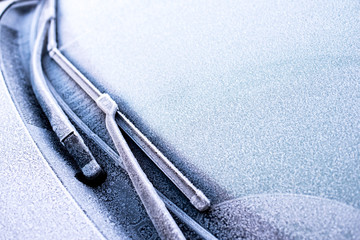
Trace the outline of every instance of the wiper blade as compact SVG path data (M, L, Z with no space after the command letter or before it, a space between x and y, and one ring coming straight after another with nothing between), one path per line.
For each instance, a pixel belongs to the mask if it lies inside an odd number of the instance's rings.
M184 176L164 154L122 113L117 109L115 117L118 124L130 137L158 167L178 188L190 201L193 206L200 211L206 211L210 206L210 201L203 192L194 186L188 178ZM47 47L50 57L75 81L96 103L102 94L78 69L63 55L57 47L56 36L56 31L55 6L51 11L54 16L51 21L48 37L48 45Z

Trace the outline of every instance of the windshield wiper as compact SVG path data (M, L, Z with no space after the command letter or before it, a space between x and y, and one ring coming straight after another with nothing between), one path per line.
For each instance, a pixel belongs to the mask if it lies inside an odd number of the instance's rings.
M210 202L202 192L193 186L191 182L146 138L123 114L118 111L118 107L108 94L102 93L77 69L61 53L57 48L56 35L56 10L55 1L47 1L41 16L44 20L37 38L34 50L33 61L40 61L39 71L35 71L44 81L45 77L41 74L41 58L46 37L48 41L47 49L51 58L95 101L98 106L106 115L105 119L106 127L121 158L128 174L149 216L162 239L184 239L183 234L166 208L159 196L143 171L137 161L122 135L116 121L115 116L118 115L142 142L141 148L150 152L149 156L158 166L179 188L190 200L195 207L200 210L205 210L210 206ZM66 128L69 125L64 120ZM49 111L45 107L44 111ZM57 122L53 120L54 124Z
M206 211L210 206L210 200L205 196L203 192L194 186L187 177L184 176L154 144L152 144L150 140L121 112L117 109L115 113L116 121L119 125L161 170L179 189L190 201L193 206L200 211ZM50 56L74 81L96 102L103 94L78 70L60 51L57 47L56 34L56 18L54 17L51 21L49 29L47 48ZM55 17L55 9L53 13ZM110 100L107 96L106 98Z
M36 78L42 77L44 78L36 80L36 84L35 89L42 88L42 90L38 92L39 95L46 94L44 98L51 97L51 93L58 103L55 102L54 105L49 105L51 108L59 104L59 106L66 114L69 118L79 129L96 143L97 143L100 148L115 161L118 162L120 167L125 168L121 161L119 161L119 157L114 150L107 145L102 139L89 129L89 128L71 109L64 101L59 95L53 87L51 83L45 76L40 61L40 65L38 65L39 62L31 61L31 68L35 68L31 71L37 71L38 75L37 74ZM193 219L168 199L160 192L156 190L160 197L164 202L167 208L173 213L184 223L191 229L204 239L213 240L217 240L209 231L205 229L200 225ZM14 0L7 2L3 2L7 4L0 3L0 17L2 13L2 10L6 9L14 4L15 2L17 7L24 5L26 6L30 5L34 5L39 4L37 0L20 1ZM43 47L38 37L36 44L33 43L29 46L38 46L35 52L42 51ZM37 21L33 21L32 30L30 34L34 36L38 36L37 31L33 31L38 27L34 24ZM37 19L41 11L41 7L38 7L35 14L35 19ZM56 113L55 109L51 111ZM46 81L46 85L44 85L44 81ZM32 36L30 40L32 42ZM43 31L41 34L43 35ZM35 54L34 52L31 54ZM33 77L35 76L33 73ZM41 60L41 54L40 57ZM62 114L61 117L62 120Z
M188 178L184 176L164 154L121 112L117 107L115 112L115 116L113 116L118 124L143 151L157 166L178 188L190 201L193 206L200 211L206 211L210 206L210 201L203 192L194 186ZM53 10L54 17L51 21L49 29L48 40L48 44L47 48L50 56L87 94L96 102L98 102L100 98L104 100L109 100L108 103L113 102L111 98L107 95L106 97L65 57L57 47L56 34L56 25L55 10ZM106 113L106 109L102 109L105 113Z
M48 41L48 50L51 56L71 77L96 103L101 110L105 113L105 124L108 132L123 163L133 185L161 239L185 239L184 235L167 209L140 166L122 135L115 120L115 115L118 109L117 105L108 94L101 93L60 53L56 47L56 41L50 37ZM37 47L41 47L46 40L45 35L54 36L55 32L55 1L46 1L50 6L44 9L44 13L48 14L46 22L41 26L34 50L36 55Z
M48 88L41 64L41 60L43 51L43 43L47 34L45 26L38 35L32 54L31 61L31 79L32 87L37 98L51 125L53 130L56 134L61 142L72 156L77 163L83 174L88 181L92 183L104 180L105 173L95 159L89 149L85 144L82 138L75 128L69 120L50 92ZM50 25L47 22L46 26Z
M121 157L132 182L143 204L159 235L163 239L185 239L183 234L166 208L164 204L140 167L124 139L115 121L115 115L117 108L116 104L106 95L102 95L97 103L106 114L106 126ZM32 80L34 91L55 132L63 143L70 137L71 141L70 145L64 145L70 147L69 151L77 151L83 153L85 144L80 140L72 141L73 136L78 139L80 138L75 129L62 111L46 85L45 77L41 68L41 60L44 45L50 24L53 19L51 15L40 25L39 32L35 41L32 57ZM90 154L90 151L85 152Z

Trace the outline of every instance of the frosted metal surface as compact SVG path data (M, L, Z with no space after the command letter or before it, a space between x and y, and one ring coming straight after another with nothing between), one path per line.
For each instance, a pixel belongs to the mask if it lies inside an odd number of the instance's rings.
M87 217L60 182L39 151L31 138L18 114L6 89L2 75L0 75L0 151L1 158L0 167L0 239L44 239L44 237L51 239L105 239L99 231Z

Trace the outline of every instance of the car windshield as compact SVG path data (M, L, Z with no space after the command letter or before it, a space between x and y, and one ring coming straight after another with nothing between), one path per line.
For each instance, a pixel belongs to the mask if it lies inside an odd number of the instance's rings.
M225 198L241 197L253 194L284 193L304 194L334 199L356 207L360 207L359 192L359 114L360 110L358 73L355 69L358 63L359 25L357 16L360 6L358 2L348 2L347 8L343 2L331 3L326 2L266 3L259 1L195 3L190 4L152 2L147 4L135 1L131 3L122 2L116 3L95 1L89 4L64 0L59 2L59 48L92 78L95 83L114 96L123 111L180 166L210 179L228 194L217 196L215 201L221 202Z

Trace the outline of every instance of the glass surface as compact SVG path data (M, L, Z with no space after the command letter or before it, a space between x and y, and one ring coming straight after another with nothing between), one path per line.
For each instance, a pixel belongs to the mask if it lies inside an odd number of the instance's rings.
M145 3L138 1L132 2L75 1L65 0L59 2L59 36L60 48L102 90L110 93L120 103L120 107L169 157L176 165L185 170L189 169L220 186L227 194L221 196L215 194L215 203L225 199L258 194L291 193L311 195L337 200L358 208L360 204L360 168L359 159L360 119L359 46L360 24L358 16L360 5L358 1L304 1L294 2L276 1L272 2L256 1L212 1L164 3L160 1ZM200 179L199 184L204 187L208 184Z

